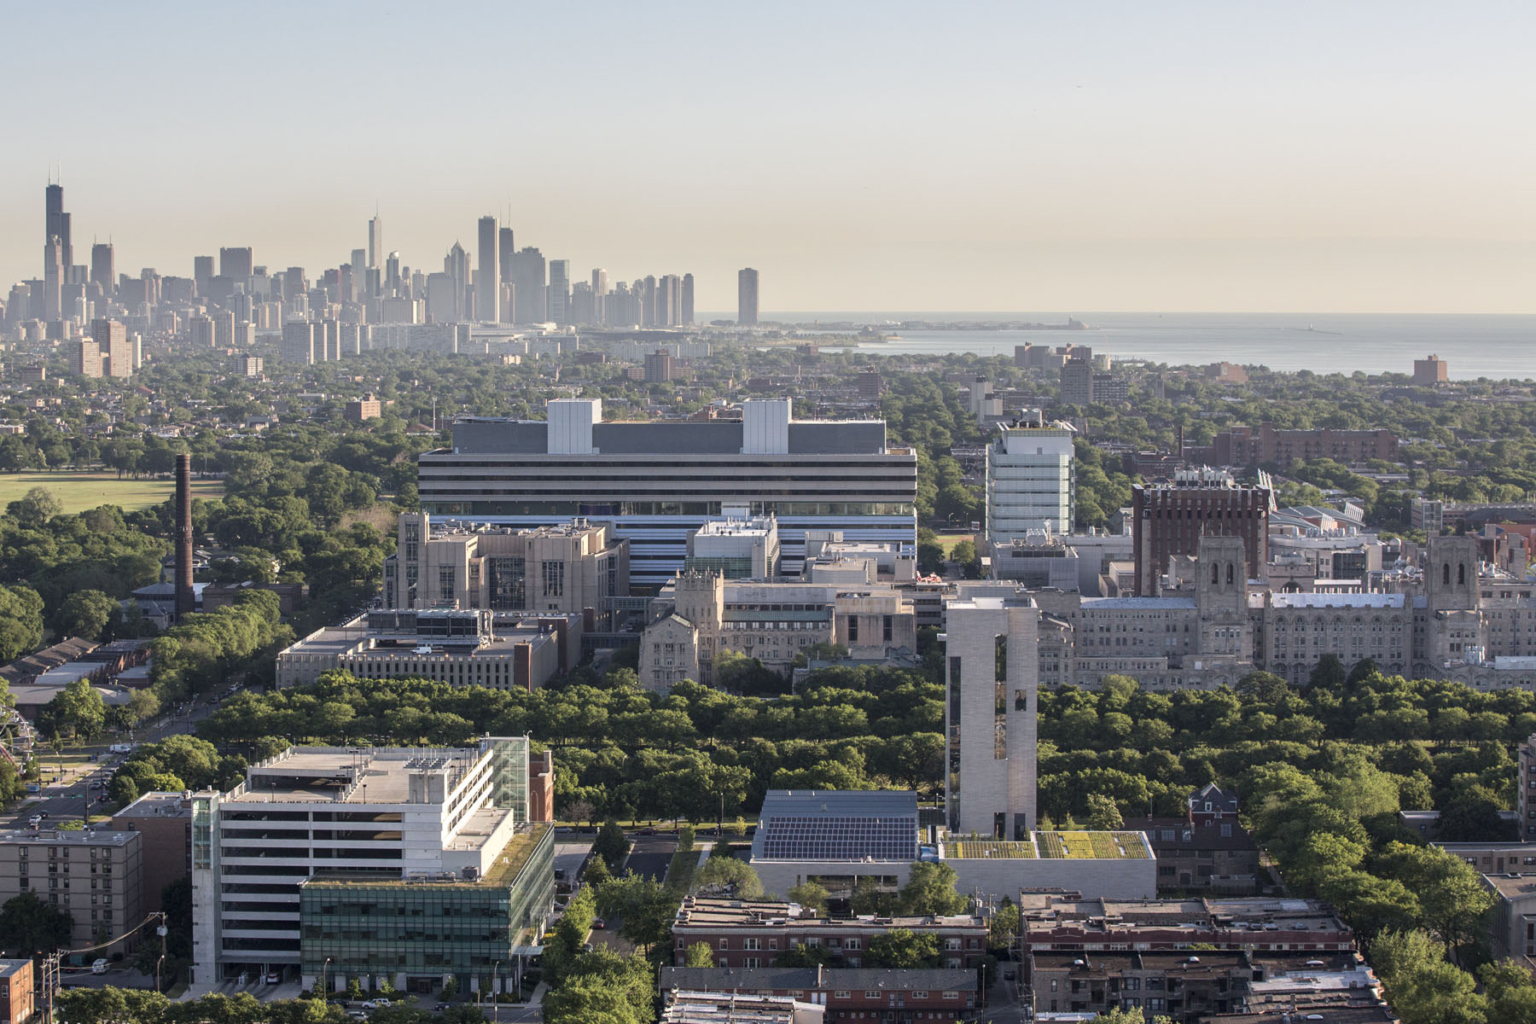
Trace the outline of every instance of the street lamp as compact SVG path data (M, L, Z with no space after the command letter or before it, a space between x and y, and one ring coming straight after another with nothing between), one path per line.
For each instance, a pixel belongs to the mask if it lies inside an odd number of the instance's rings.
M323 960L322 966L320 992L322 1003L328 1002L328 990L326 987L326 971L329 964L333 958L328 957Z
M493 998L493 1023L499 1021L499 993L498 989L499 981L499 965L502 961L498 959L493 962L492 996Z
M156 931L161 940L162 948L161 954L157 961L156 968L156 993L163 991L161 984L161 968L166 957L168 928L166 924L166 915L163 911L159 913L160 921Z

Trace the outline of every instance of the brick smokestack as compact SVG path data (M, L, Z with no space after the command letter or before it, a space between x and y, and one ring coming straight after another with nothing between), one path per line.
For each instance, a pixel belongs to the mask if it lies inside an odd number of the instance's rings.
M193 556L190 482L191 460L190 454L177 454L176 459L175 555L175 592L176 614L178 619L195 610L195 599L193 586Z

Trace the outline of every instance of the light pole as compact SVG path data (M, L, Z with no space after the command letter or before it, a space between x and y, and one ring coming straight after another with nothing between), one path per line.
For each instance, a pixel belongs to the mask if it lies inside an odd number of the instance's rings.
M320 996L323 1004L328 1002L328 990L326 987L326 974L328 966L332 958L328 957L323 960L322 966L320 992Z
M493 998L493 1024L499 1021L499 999L500 993L498 989L499 983L499 965L502 961L498 959L493 962L492 996Z
M166 915L163 911L159 913L160 922L156 930L161 940L162 950L156 965L156 993L162 992L161 981L161 968L167 954L167 942L168 928L166 924Z

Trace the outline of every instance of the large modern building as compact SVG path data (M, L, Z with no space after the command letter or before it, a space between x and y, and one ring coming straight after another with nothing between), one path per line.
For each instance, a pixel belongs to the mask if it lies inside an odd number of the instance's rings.
M550 400L547 422L465 416L454 424L453 447L423 453L418 462L419 491L424 511L474 522L516 526L552 525L579 516L612 524L614 537L630 540L631 587L656 589L683 569L688 534L721 515L776 515L782 547L782 572L792 575L800 572L806 530L841 530L850 541L897 541L915 545L916 455L912 449L888 446L884 421L794 421L789 399L744 402L742 419L695 422L603 422L601 399Z
M400 609L452 608L578 613L588 608L603 610L606 598L629 594L629 542L613 539L610 526L578 519L556 525L526 528L502 527L436 519L428 513L401 513L398 522L397 552L384 560L384 605Z
M501 277L498 267L499 242L497 219L493 216L482 216L478 223L478 262L475 281L475 319L481 322L495 322L499 320L499 299L501 287Z
M1349 465L1359 465L1371 460L1396 461L1399 440L1391 431L1383 429L1350 430L1318 429L1276 429L1270 421L1264 421L1257 431L1247 425L1236 425L1216 435L1211 446L1200 454L1214 465L1246 467L1272 463L1284 466L1294 461L1327 458Z
M245 781L227 794L207 789L193 795L193 981L200 989L233 977L275 971L309 986L341 990L354 978L371 988L385 978L402 991L428 991L454 977L462 991L501 985L507 973L493 970L494 960L506 966L541 933L553 900L553 833L546 823L530 821L530 752L527 737L487 737L471 748L296 747L248 768Z
M1074 429L1062 422L1051 425L1017 423L1000 425L999 436L986 447L987 540L995 549L1025 537L1027 533L1045 528L1061 536L1072 532L1075 509Z

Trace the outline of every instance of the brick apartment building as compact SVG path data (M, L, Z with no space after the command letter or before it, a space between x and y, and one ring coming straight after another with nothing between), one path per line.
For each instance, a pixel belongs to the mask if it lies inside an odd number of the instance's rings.
M1214 898L1149 901L1085 899L1075 894L1024 892L1020 896L1020 941L1023 952L1139 950L1189 950L1194 943L1227 950L1245 949L1254 952L1351 952L1355 943L1353 933L1328 904L1313 900L1268 898Z
M1391 461L1397 460L1398 439L1390 430L1277 429L1267 420L1256 430L1247 426L1235 426L1216 435L1210 448L1205 452L1193 453L1212 465L1247 466L1270 464L1286 465L1294 461L1327 458L1349 465L1358 465L1373 459Z
M903 929L936 935L941 967L948 969L973 968L981 963L987 952L988 926L982 918L973 915L859 918L843 920L791 916L789 903L774 901L749 901L687 897L681 903L673 927L676 965L685 965L688 948L702 942L715 952L716 967L731 969L768 968L777 954L801 945L826 950L839 962L836 966L861 967L871 940L889 931Z
M674 991L771 995L825 1006L825 1020L885 1020L902 1022L951 1021L972 1017L981 1002L977 972L972 969L922 969L836 968L826 966L805 968L773 968L741 969L662 967L658 985L664 1001Z

